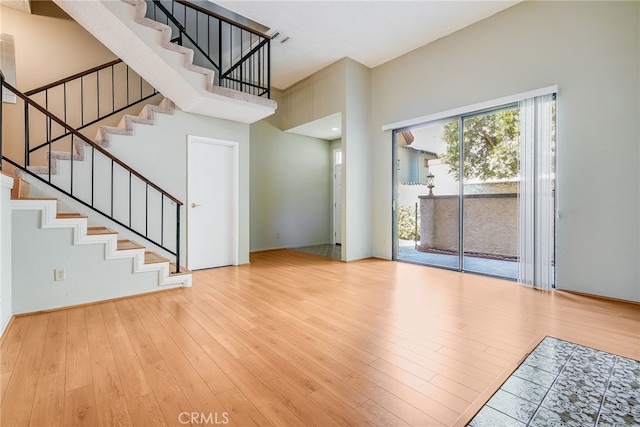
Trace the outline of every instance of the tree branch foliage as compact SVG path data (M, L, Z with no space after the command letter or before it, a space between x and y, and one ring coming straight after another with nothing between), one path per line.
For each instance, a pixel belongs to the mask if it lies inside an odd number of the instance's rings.
M508 178L513 178L519 174L519 129L518 125L519 115L518 109L514 109L486 115L465 119L463 132L464 138L464 178L477 178L482 180ZM447 151L438 157L450 167L450 173L459 181L459 121L445 123L441 139L447 143Z

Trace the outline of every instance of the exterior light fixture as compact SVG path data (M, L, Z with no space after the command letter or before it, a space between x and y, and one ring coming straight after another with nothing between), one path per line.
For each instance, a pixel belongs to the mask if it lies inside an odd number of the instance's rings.
M429 196L433 196L434 195L432 189L435 187L434 182L434 175L430 172L427 176L427 186L429 189Z

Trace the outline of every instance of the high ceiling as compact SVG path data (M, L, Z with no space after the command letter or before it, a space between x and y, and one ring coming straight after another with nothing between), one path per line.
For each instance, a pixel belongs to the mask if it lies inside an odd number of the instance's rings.
M377 66L519 3L522 0L500 1L473 0L469 1L311 1L307 0L293 1L221 1L213 0L216 4L282 33L290 38L284 44L272 41L272 87L284 89L338 60L349 57L371 68Z

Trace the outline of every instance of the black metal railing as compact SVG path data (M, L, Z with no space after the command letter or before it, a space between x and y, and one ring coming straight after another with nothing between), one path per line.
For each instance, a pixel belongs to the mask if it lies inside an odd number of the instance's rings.
M11 158L3 152L2 160L44 182L67 196L99 213L132 232L175 256L176 273L180 271L180 214L183 203L95 143L58 117L3 80L2 86L17 95L17 104L5 109L3 119L11 119L11 126L4 126L5 137L14 141L24 141L22 157L13 146ZM38 145L48 149L43 152L33 153L29 141L38 141ZM29 166L33 163L47 166Z
M23 93L35 102L43 106L48 111L60 118L74 129L78 131L145 101L156 95L158 91L147 82L119 58L104 64ZM34 152L47 146L47 142L30 147L30 152ZM69 136L68 132L57 137L62 138Z
M217 85L258 96L270 97L270 37L254 29L231 20L214 12L184 0L147 0L147 17L170 26L175 37L170 41L194 50L194 64L216 70L215 78Z

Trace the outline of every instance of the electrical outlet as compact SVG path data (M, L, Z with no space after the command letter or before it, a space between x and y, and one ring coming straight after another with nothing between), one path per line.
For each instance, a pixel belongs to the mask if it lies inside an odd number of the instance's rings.
M65 268L56 268L58 269L54 269L54 280L57 281L61 281L66 280L66 272Z

